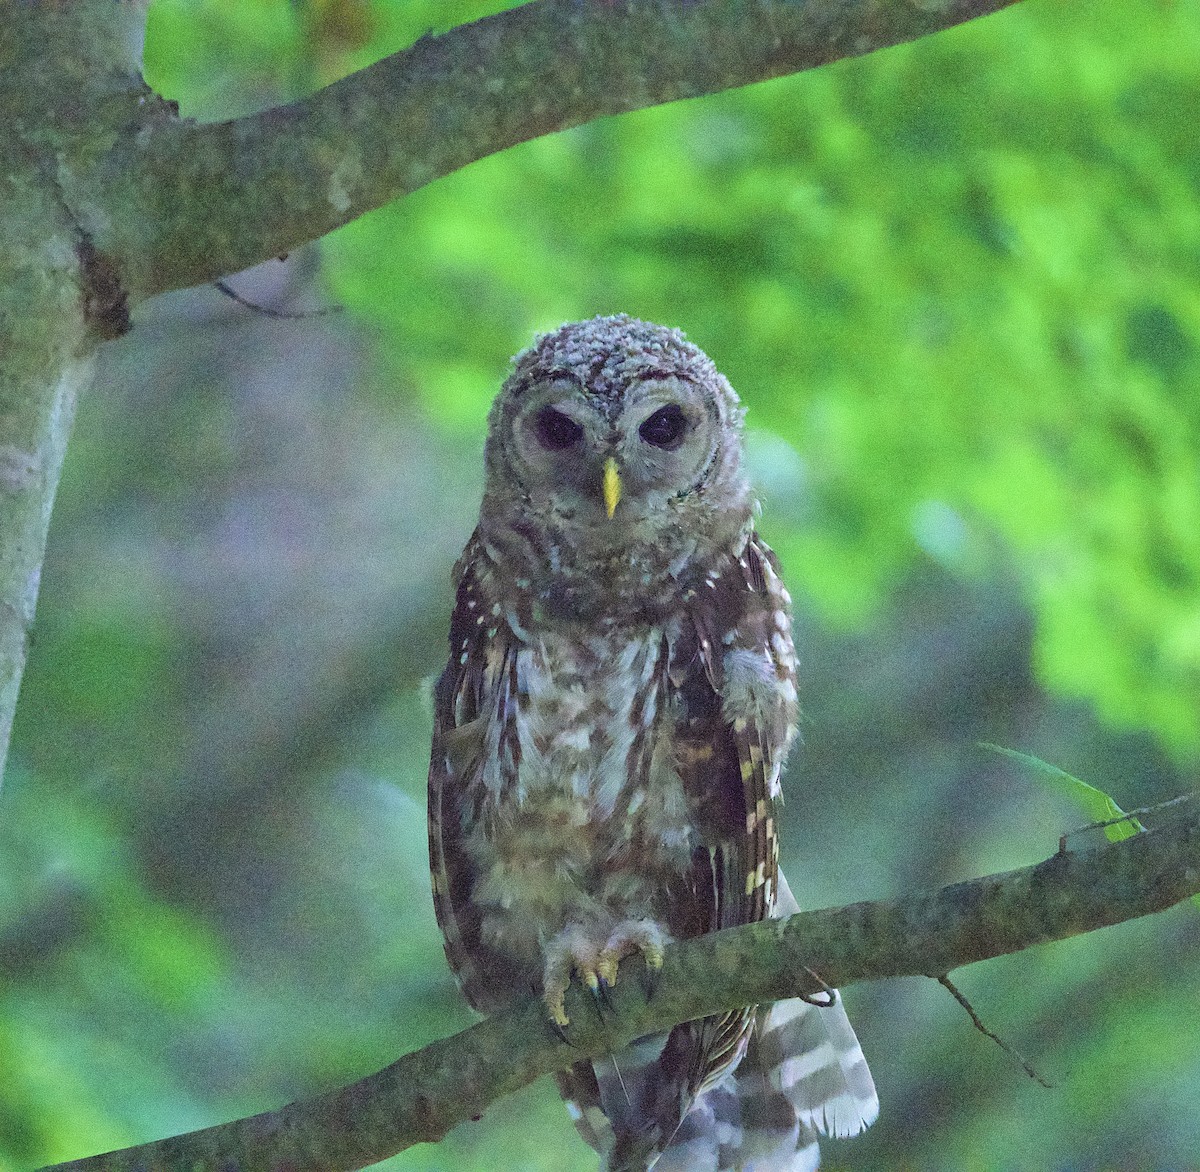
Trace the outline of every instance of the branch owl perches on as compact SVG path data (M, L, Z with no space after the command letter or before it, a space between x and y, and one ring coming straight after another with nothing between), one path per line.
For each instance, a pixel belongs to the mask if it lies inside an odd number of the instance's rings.
M726 378L680 333L621 315L563 326L520 355L490 414L481 520L459 563L448 665L438 684L429 786L430 850L435 904L449 960L472 1007L487 1014L532 992L542 995L553 1024L568 1025L562 999L573 974L586 981L602 1004L623 957L637 951L659 964L664 943L799 910L778 868L775 807L797 710L789 599L772 553L753 531L753 497L742 466L741 407ZM837 996L825 1007L796 999L683 1024L606 1058L579 1062L556 1077L578 1129L611 1170L799 1172L817 1165L817 1133L855 1135L878 1114L876 1088Z

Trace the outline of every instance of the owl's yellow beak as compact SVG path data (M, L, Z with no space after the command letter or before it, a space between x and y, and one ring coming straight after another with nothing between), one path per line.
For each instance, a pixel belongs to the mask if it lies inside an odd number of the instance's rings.
M615 458L610 457L605 461L602 485L603 495L607 516L611 520L621 496L622 488L620 475Z

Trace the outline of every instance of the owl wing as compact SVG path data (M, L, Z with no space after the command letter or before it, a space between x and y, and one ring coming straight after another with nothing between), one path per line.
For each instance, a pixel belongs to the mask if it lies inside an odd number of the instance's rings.
M795 663L790 627L790 602L769 548L753 538L737 566L751 598L727 598L725 591L742 589L736 578L713 585L714 605L696 612L700 657L714 692L720 694L723 733L708 726L721 766L705 780L700 770L692 790L707 784L711 798L709 866L697 859L696 887L710 881L714 893L709 907L714 929L800 910L779 870L774 804L780 797L779 777L796 722ZM699 1023L697 1042L704 1077L690 1110L655 1167L667 1172L704 1167L724 1172L752 1168L757 1172L796 1172L817 1167L817 1135L855 1135L877 1117L875 1086L837 993L828 1008L795 999ZM744 814L744 826L733 824L737 812ZM722 802L732 807L722 819Z
M780 774L796 725L795 659L791 635L790 600L779 576L773 552L752 534L742 554L723 574L710 576L690 604L694 646L681 639L671 671L685 713L677 733L681 774L697 814L711 858L698 869L714 883L707 932L767 918L776 900L778 856L775 803L780 796Z
M676 744L679 769L696 814L699 842L690 877L692 912L702 933L766 919L776 903L778 860L775 803L780 793L779 777L796 724L795 661L791 637L790 601L769 548L752 534L742 554L719 574L709 575L690 604L692 647L681 638L672 667L673 683L682 702ZM753 1021L753 1008L700 1022L696 1040L695 1093L701 1093L741 1056Z
M471 538L455 570L457 586L450 631L450 659L435 688L433 740L428 785L429 846L433 902L448 961L472 1007L484 1013L494 1009L511 973L481 941L481 915L471 898L475 883L475 867L464 845L464 830L479 819L478 799L484 788L480 778L486 753L496 751L501 769L516 774L516 732L512 721L516 704L515 641L506 623L495 614L483 569L486 563L477 533Z

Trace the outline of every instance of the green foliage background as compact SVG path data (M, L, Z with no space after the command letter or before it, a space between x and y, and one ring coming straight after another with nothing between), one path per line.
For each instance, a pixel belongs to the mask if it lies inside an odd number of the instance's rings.
M807 720L788 784L785 864L805 905L888 896L1042 858L1081 817L1028 771L975 747L980 738L1034 752L1135 807L1193 787L1200 750L1200 138L1200 1L1114 0L1100 6L1034 1L927 41L774 83L601 122L489 158L337 233L320 247L238 279L243 294L291 307L335 300L349 312L292 322L253 316L207 289L157 299L105 357L102 384L83 406L60 498L0 823L0 1170L65 1159L255 1112L358 1076L469 1021L446 970L425 885L423 792L429 726L421 683L438 670L449 603L448 572L477 508L484 413L512 353L563 320L619 310L681 326L714 357L746 401L765 528L796 598ZM913 980L851 990L847 998L884 1100L880 1122L862 1139L826 1145L829 1168L1200 1168L1200 1031L1192 1027L1200 937L1193 908L960 973L979 1011L1056 1085L1037 1088L976 1033L941 990ZM300 94L415 40L502 5L368 0L158 0L150 11L146 75L191 117L229 117ZM396 1169L592 1169L549 1085L531 1088L438 1145L398 1156Z

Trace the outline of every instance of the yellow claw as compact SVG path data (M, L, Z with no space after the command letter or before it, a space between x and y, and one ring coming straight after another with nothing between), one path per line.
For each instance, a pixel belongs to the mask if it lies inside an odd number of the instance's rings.
M615 457L608 457L605 463L603 474L603 496L608 518L611 520L621 496L622 488L620 475Z
M565 1010L565 990L556 990L552 993L548 993L544 999L550 1020L557 1026L564 1028L569 1025L569 1018Z

